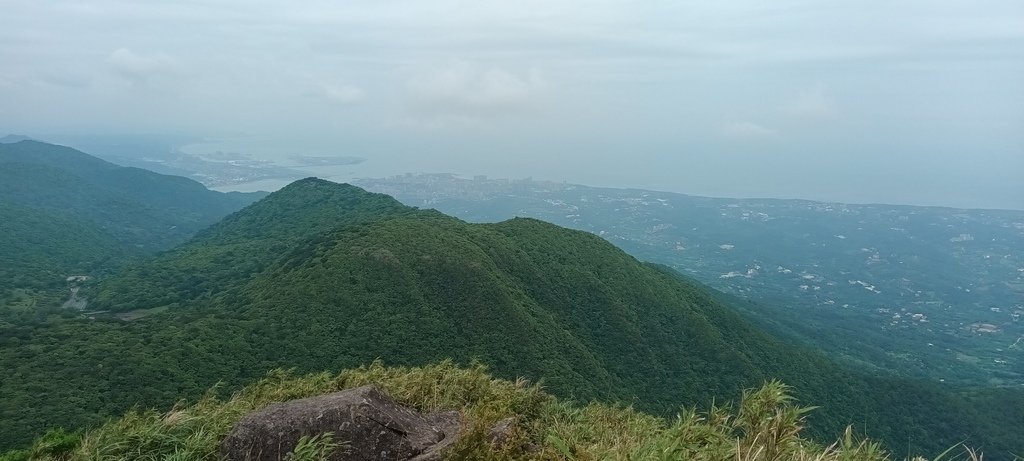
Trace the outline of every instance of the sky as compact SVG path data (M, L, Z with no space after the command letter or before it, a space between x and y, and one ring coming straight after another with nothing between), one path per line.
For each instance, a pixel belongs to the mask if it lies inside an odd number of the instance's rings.
M373 0L277 2L263 0L227 1L0 0L0 131L56 140L87 136L122 137L149 136L182 139L185 150L217 146L272 160L295 154L361 156L365 175L434 172L542 179L614 187L636 187L711 196L799 198L830 201L1024 209L1024 3L1019 0L801 1L540 1Z

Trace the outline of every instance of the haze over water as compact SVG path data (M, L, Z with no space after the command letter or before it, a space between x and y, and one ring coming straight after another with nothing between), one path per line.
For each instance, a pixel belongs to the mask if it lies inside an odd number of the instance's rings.
M417 172L443 172L511 178L528 177L612 187L637 187L712 196L800 198L833 201L1024 209L1024 4L1016 0L869 2L809 1L707 3L603 1L462 2L447 0L291 4L257 0L240 5L228 0L188 3L157 1L115 6L104 0L7 2L0 45L0 130L52 141L82 135L120 136L151 135L247 144L237 150L261 159L279 159L294 155L341 155L367 158L351 174L371 176Z

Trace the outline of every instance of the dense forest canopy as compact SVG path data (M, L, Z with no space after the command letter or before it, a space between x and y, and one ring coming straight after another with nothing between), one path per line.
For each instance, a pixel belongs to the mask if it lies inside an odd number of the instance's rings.
M249 204L266 194L216 193L189 179L119 166L67 147L29 140L0 144L0 308L56 307L67 297L67 276L94 277L109 273L129 262L174 247L226 215Z
M94 287L97 307L113 311L108 314L43 322L15 321L0 331L0 365L8 371L0 424L13 447L54 425L90 426L137 404L164 408L181 398L194 398L217 381L232 390L279 366L307 371L336 370L383 358L391 365L416 365L450 358L459 363L484 362L499 376L539 379L555 394L576 399L625 402L656 414L671 416L683 404L700 406L776 377L793 386L801 403L821 406L810 418L810 435L835 434L850 424L892 446L933 453L966 439L995 457L1020 448L1014 434L1020 422L1012 412L991 410L995 398L1020 403L1019 392L958 394L922 382L872 377L837 367L819 354L776 340L751 324L713 293L666 268L642 263L596 236L530 219L515 219L496 224L470 224L441 214L402 206L389 197L313 178L300 181L230 216L182 246L131 267Z

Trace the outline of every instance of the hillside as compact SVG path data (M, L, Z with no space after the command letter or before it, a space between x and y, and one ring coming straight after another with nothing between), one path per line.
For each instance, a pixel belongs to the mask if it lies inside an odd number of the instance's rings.
M776 377L794 386L801 402L822 407L810 417L811 436L831 437L851 423L896 448L935 453L964 439L985 449L991 460L1019 447L1019 441L989 428L1020 426L1009 413L979 414L966 400L923 383L872 378L847 372L814 353L782 343L752 325L703 288L662 267L642 263L598 237L527 218L494 224L469 224L442 214L399 206L392 198L309 178L296 183L231 216L182 247L127 270L123 276L100 284L100 304L138 320L126 322L110 317L69 319L0 333L0 366L10 372L2 379L6 397L0 406L0 432L12 434L11 447L56 424L95 425L106 415L118 415L134 404L164 408L181 398L193 398L218 381L233 390L278 366L307 371L349 368L381 358L394 365L418 365L450 358L458 363L485 362L499 377L541 379L554 394L575 399L625 402L659 415L672 415L682 405L703 405Z
M32 141L23 141L11 144L0 144L0 199L14 204L59 211L95 224L125 243L152 250L168 249L184 241L197 231L214 223L224 216L258 199L258 194L221 193L208 190L197 182L182 177L163 175L135 168L121 167L67 147Z
M413 175L357 182L369 190L391 194L408 205L433 207L471 222L496 222L516 216L531 217L598 234L640 259L665 264L716 289L746 300L745 312L776 333L788 335L827 351L831 356L870 371L969 385L1020 387L1024 377L1024 308L1024 211L960 209L887 205L858 205L797 200L713 198L646 190L602 188L540 181L468 180L446 175Z
M115 311L150 308L198 301L204 296L236 286L269 267L281 254L303 240L344 223L353 223L380 217L387 214L408 212L409 208L384 194L370 194L355 187L310 178L297 181L251 206L233 214L198 234L190 241L145 264L130 267L118 277L104 284L96 299L98 306Z
M70 148L29 140L0 144L0 237L0 307L37 305L53 307L60 296L66 297L65 278L71 275L95 276L112 270L133 259L175 246L226 215L260 198L262 194L226 194L208 190L195 181L112 164Z
M413 368L386 368L378 363L333 374L323 373L300 376L278 370L224 399L209 394L196 404L164 413L154 410L135 410L83 435L54 430L35 441L30 448L0 455L4 461L43 460L150 459L218 459L220 445L231 428L245 415L276 403L336 392L370 383L416 412L456 410L462 414L462 428L451 436L458 438L444 453L445 460L659 460L663 459L764 461L786 459L812 459L822 461L884 461L893 457L871 441L861 441L847 431L829 448L815 443L802 434L808 409L791 400L786 387L775 382L744 392L736 404L719 404L706 412L689 409L670 421L624 407L599 404L581 405L560 401L529 382L494 379L481 367L461 368L445 363ZM321 460L315 453L342 454L367 441L347 439L334 432L309 431L305 436L319 437L320 444L281 447L297 460ZM502 439L495 439L490 428L504 427ZM964 449L952 446L951 454L958 457Z
M0 201L0 306L8 306L20 310L33 310L38 306L59 306L66 294L53 292L53 286L61 286L69 275L95 274L109 267L114 267L139 253L136 249L122 245L112 236L104 232L97 226L75 220L61 213L11 204Z

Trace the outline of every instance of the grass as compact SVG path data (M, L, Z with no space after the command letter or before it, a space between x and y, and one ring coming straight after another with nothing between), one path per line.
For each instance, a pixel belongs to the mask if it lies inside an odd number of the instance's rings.
M398 402L421 411L459 409L465 422L460 439L445 455L449 460L625 460L764 461L870 461L894 459L878 444L857 438L849 428L828 446L800 437L809 408L796 405L787 386L775 381L744 393L735 405L715 406L705 413L684 409L672 422L639 412L630 407L594 403L582 406L558 400L544 392L540 384L493 379L482 365L461 368L447 362L415 368L390 368L378 363L333 374L323 373L300 376L279 369L226 399L217 398L216 388L191 406L181 403L165 413L137 409L84 434L55 430L39 438L29 449L0 455L0 461L43 460L218 460L218 443L243 415L274 403L376 383ZM323 460L336 450L345 450L348 441L334 440L331 434L311 434L292 450L291 460ZM514 427L508 441L499 447L491 444L490 428L505 418L514 417ZM981 454L959 446L937 456L935 461L982 460Z
M332 454L339 450L344 450L343 445L333 441L333 433L328 432L322 434L301 437L292 451L287 456L288 461L327 461Z

